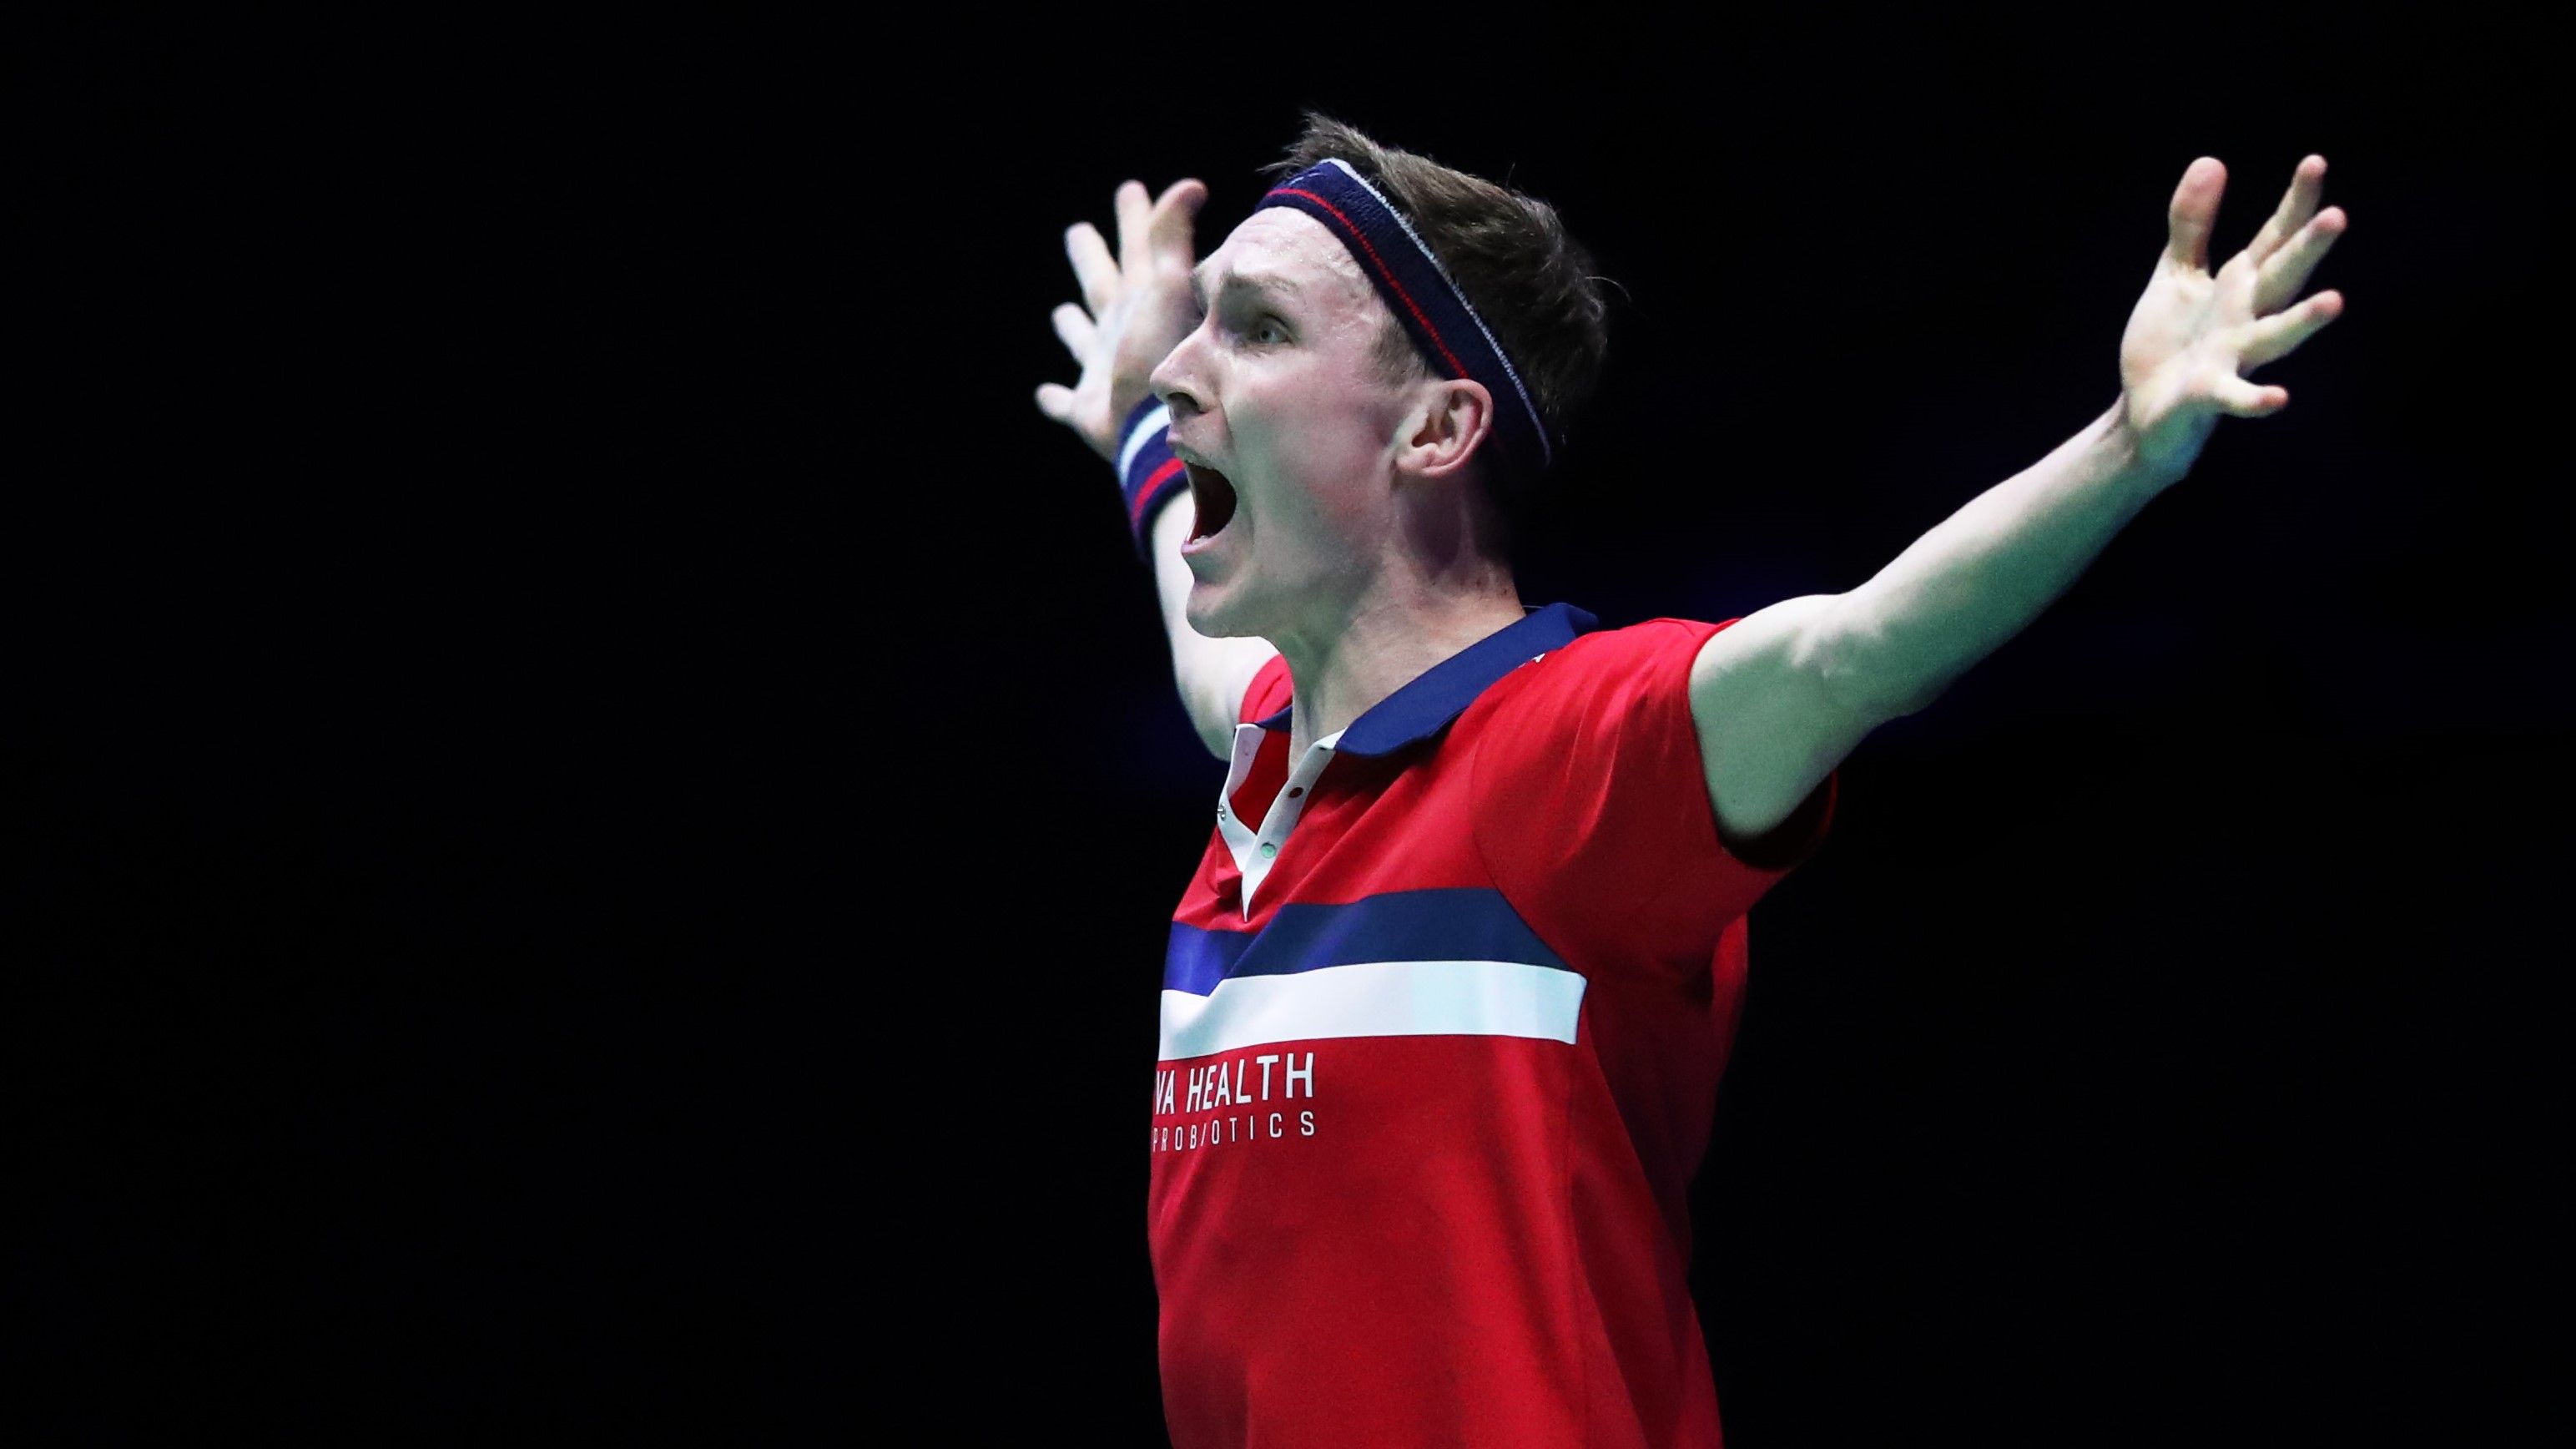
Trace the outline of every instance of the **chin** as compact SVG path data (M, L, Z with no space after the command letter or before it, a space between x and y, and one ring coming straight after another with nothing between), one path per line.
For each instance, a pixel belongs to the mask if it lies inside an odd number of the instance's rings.
M1207 638L1243 637L1259 632L1243 623L1235 599L1227 586L1194 581L1184 608L1184 618L1193 631Z

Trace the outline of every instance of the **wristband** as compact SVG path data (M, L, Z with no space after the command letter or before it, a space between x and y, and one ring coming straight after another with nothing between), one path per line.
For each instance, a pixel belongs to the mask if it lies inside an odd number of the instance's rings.
M1151 564L1151 523L1161 504L1189 487L1184 463L1169 452L1168 441L1169 408L1151 394L1131 410L1120 432L1122 441L1118 461L1130 532L1134 536L1139 558Z

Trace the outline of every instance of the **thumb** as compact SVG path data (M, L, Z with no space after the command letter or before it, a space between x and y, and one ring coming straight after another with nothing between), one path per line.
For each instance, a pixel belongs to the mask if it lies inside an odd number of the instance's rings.
M1148 233L1151 249L1159 256L1179 255L1185 262L1194 255L1194 219L1207 198L1207 186L1195 179L1184 179L1173 183L1153 205Z

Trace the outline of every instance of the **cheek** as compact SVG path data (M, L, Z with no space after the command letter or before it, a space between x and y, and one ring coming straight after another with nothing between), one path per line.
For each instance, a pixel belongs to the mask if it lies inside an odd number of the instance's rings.
M1373 394L1355 391L1336 368L1323 377L1287 378L1266 397L1259 426L1265 443L1286 473L1340 477L1377 464L1384 450L1385 438L1377 416L1383 401Z
M1298 520L1332 536L1354 535L1380 526L1383 500L1373 498L1369 489L1383 474L1390 421L1380 428L1383 397L1353 388L1342 369L1318 369L1325 375L1279 376L1257 391L1244 390L1230 409L1230 436L1241 458L1261 460L1269 487L1259 512L1277 524Z
M1346 398L1336 399L1310 416L1297 436L1296 447L1318 501L1343 505L1337 511L1362 510L1367 487L1382 477L1385 463L1385 441L1366 406Z

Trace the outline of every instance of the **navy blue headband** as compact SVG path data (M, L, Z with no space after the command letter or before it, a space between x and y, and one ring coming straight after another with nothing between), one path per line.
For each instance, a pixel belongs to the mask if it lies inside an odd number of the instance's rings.
M1400 212L1350 166L1338 158L1328 158L1272 188L1253 209L1290 206L1320 221L1352 254L1429 363L1445 378L1478 380L1495 399L1495 433L1510 472L1525 484L1552 464L1553 446L1532 398L1516 369L1467 299Z

